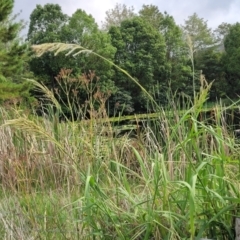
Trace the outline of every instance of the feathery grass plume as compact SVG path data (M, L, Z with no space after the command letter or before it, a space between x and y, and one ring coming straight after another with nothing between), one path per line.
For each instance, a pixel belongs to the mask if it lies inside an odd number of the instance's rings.
M28 81L32 83L39 92L43 93L45 98L51 101L51 103L53 103L58 110L61 110L61 106L55 97L53 92L48 89L43 83L40 83L35 80L31 79L25 79Z
M195 93L194 98L194 103L193 107L196 112L196 116L197 116L201 113L203 108L203 104L207 101L209 92L212 86L213 82L213 81L210 83L209 84L202 73L201 72L199 77L200 83L200 90L198 94Z
M16 119L6 120L4 124L0 126L3 128L6 126L11 126L11 125L16 127L26 132L33 133L37 135L39 137L44 140L52 140L52 137L50 133L46 131L45 130L45 129L41 127L41 125L36 123L32 121L27 118L20 117Z

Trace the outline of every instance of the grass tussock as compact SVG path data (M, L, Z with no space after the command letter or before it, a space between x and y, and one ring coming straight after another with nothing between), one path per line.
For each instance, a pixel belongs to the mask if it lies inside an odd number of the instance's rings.
M225 109L220 105L213 108L210 116L204 114L203 108L210 86L205 80L201 80L201 91L196 95L193 103L186 103L189 108L183 111L176 102L172 102L158 113L157 118L141 120L134 116L138 127L133 131L122 134L107 116L105 106L108 97L92 86L88 91L87 100L81 107L77 105L77 99L68 93L73 90L68 84L78 84L87 88L94 78L86 75L74 80L70 76L69 71L59 73L69 77L65 78L60 76L62 89L66 94L64 101L68 110L67 114L61 107L59 95L54 95L44 86L32 81L44 93L45 103L42 107L43 115L29 114L16 108L10 109L0 108L0 172L2 188L0 202L0 235L5 239L156 239L200 239L206 237L214 239L234 239L234 220L239 214L240 189L239 178L239 145L226 121Z

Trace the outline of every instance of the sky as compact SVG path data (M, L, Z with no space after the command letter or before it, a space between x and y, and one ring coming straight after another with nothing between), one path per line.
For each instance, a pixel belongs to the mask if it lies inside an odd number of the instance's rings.
M110 9L114 8L116 3L125 4L130 7L132 5L137 13L140 10L143 4L152 4L158 6L159 10L162 12L166 11L169 14L173 16L177 24L184 24L184 20L185 20L194 13L196 12L200 18L208 21L208 26L213 29L214 29L223 22L232 23L240 22L240 0L166 0L117 0L119 1L113 0L51 0L15 0L14 13L18 13L21 12L19 18L29 22L29 18L32 11L33 11L37 4L44 5L47 3L58 4L61 6L63 12L71 16L78 8L85 10L87 13L92 15L100 27L105 18L105 12ZM28 29L25 29L24 32L28 32Z

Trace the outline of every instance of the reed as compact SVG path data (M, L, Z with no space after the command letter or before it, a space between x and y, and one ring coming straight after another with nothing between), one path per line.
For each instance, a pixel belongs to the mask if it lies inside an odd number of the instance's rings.
M74 99L69 98L67 102L72 120L67 117L62 122L57 116L64 116L59 100L44 86L32 80L33 84L42 91L48 100L47 105L43 106L45 114L41 117L35 114L27 114L23 111L15 108L8 110L1 107L0 127L1 181L2 186L0 202L0 233L3 239L137 239L200 239L206 237L214 239L234 239L234 218L239 215L240 188L239 179L239 145L225 121L224 107L219 105L214 108L211 119L201 118L201 113L211 85L205 80L200 82L201 87L200 92L196 93L194 101L185 103L189 108L184 111L173 101L164 109L158 106L158 115L145 121L135 119L143 125L139 131L117 135L103 108L107 97L103 95L96 89L88 90L88 105L80 109L79 120L92 114L90 120L73 121L75 112L78 107ZM58 45L58 51L66 49L66 45ZM68 91L68 82L62 85Z

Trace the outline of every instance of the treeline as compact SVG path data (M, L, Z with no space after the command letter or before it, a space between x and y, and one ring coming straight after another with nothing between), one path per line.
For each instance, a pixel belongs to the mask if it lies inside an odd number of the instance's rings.
M30 84L24 81L24 77L31 77L43 83L53 91L59 101L66 102L69 95L72 95L79 106L83 106L89 94L101 94L106 100L107 109L110 116L119 113L125 114L140 113L148 111L154 111L154 107L141 89L123 73L119 71L106 61L100 59L96 56L85 52L76 56L66 56L64 52L56 56L49 52L37 58L31 50L30 45L58 42L78 44L99 54L125 70L149 92L160 105L166 104L170 96L192 98L195 92L199 91L200 83L199 78L202 73L209 82L214 81L209 97L211 102L221 98L237 98L240 93L240 23L233 24L221 23L218 28L213 30L208 27L207 22L195 13L187 18L183 26L179 26L172 16L153 5L143 5L140 11L136 13L133 8L120 4L106 12L106 18L100 28L93 17L80 8L70 16L63 13L61 7L57 4L37 5L31 14L29 28L26 41L21 41L18 35L23 26L22 22L16 24L11 16L13 1L0 0L0 44L1 48L0 55L0 101L5 104L11 102L15 103L21 101L33 103L33 97L39 101L43 101L40 94L32 90ZM72 69L72 71L61 71L61 69ZM67 77L69 81L64 81Z

